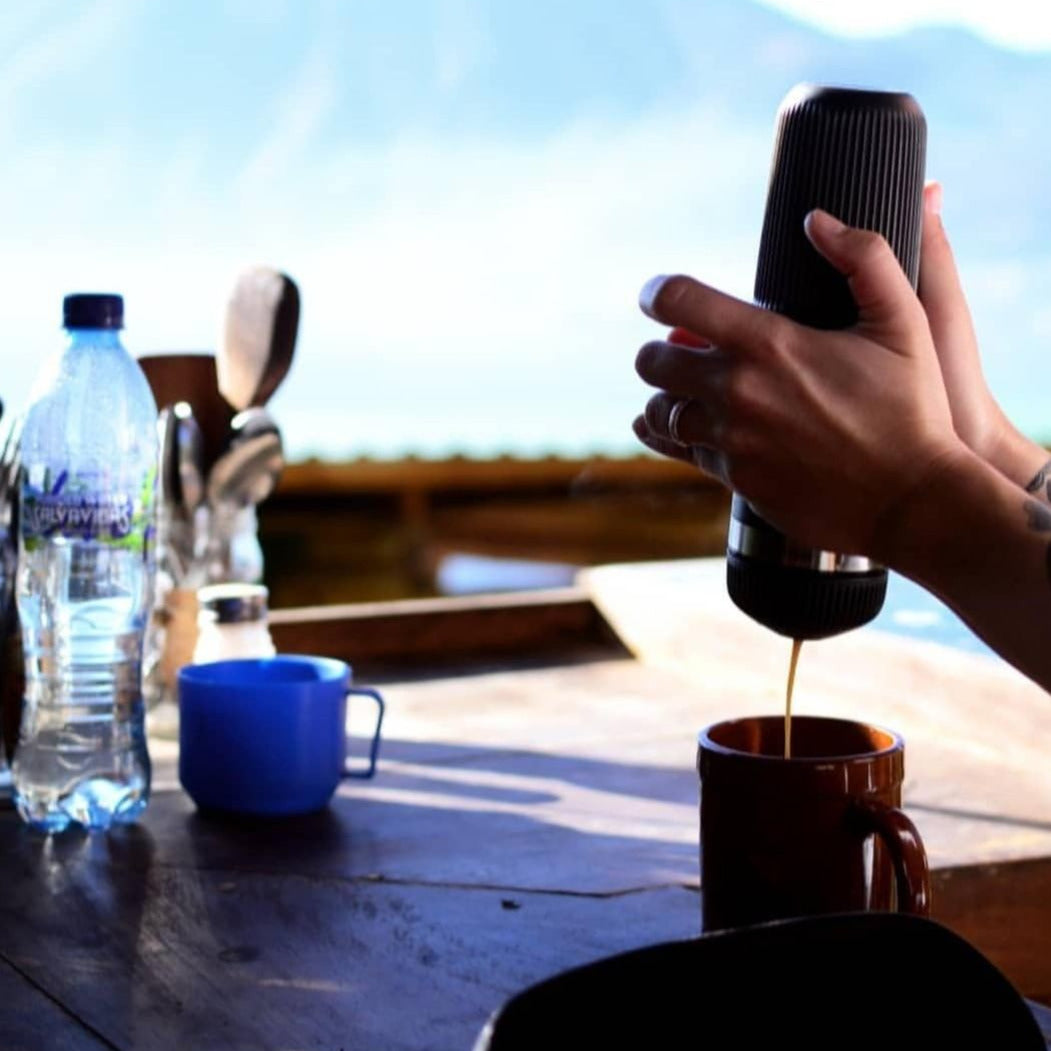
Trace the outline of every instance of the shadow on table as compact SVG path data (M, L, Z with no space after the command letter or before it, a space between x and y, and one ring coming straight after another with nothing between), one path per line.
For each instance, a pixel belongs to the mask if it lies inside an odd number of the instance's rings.
M217 871L296 872L304 875L607 895L657 886L697 886L697 775L688 767L677 769L530 751L498 753L486 748L392 740L384 742L374 782L344 781L328 807L317 813L291 818L253 818L197 812L183 792L156 793L146 819L158 842L157 864Z
M435 784L451 795L485 796L485 789L476 780L469 783L443 774L443 768L496 774L534 780L546 787L542 790L516 789L524 793L550 794L547 784L558 783L574 785L585 789L662 802L697 805L698 791L693 749L685 750L679 768L642 763L626 763L532 749L503 749L412 740L384 740L381 749L381 769L376 779L385 786L408 786L413 779ZM414 771L410 773L383 765L391 762L431 768L426 775ZM501 801L501 792L514 792L506 786L488 785L492 801ZM348 750L358 750L361 742L348 738Z
M561 782L590 790L667 803L695 806L699 802L698 783L692 755L684 756L682 766L674 768L649 764L612 763L605 760L535 751L486 748L409 740L395 740L382 744L383 759L400 764L429 767L427 772L401 770L396 765L383 771L382 785L408 791L435 791L451 797L487 799L492 802L546 803L555 798L550 786ZM1051 822L1010 814L926 803L912 798L906 803L910 811L1040 831L1051 831ZM535 780L537 788L464 780L458 777L443 776L443 767L466 771L485 771L511 778ZM355 749L359 743L348 739L348 748Z

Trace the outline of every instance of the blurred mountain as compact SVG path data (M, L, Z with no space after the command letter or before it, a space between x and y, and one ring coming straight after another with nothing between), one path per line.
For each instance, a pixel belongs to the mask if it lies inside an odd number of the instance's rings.
M1038 390L1051 318L1051 153L1042 129L1051 88L1051 55L1005 51L961 30L934 28L882 39L848 40L825 34L749 0L530 0L405 0L382 3L290 0L185 0L177 5L98 0L72 8L52 3L0 15L0 198L7 202L2 267L13 347L43 348L53 338L58 299L71 287L105 283L126 290L137 348L210 347L235 269L261 259L287 268L303 285L304 313L300 357L277 403L293 425L292 447L341 456L355 451L549 446L632 448L627 422L645 395L631 376L632 346L650 331L634 312L634 291L654 269L686 268L748 295L776 106L801 80L910 91L928 114L928 173L945 183L946 216L976 317L991 383L1017 419L1036 433L1047 418ZM13 351L3 359L10 391L24 386L35 356Z

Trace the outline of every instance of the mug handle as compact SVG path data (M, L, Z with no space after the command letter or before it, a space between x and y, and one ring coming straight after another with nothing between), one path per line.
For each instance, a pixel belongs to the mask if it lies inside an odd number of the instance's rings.
M931 897L929 867L925 849L917 828L901 809L889 806L877 800L857 800L856 805L857 811L883 841L889 851L895 871L898 911L929 918Z
M374 689L366 687L352 687L347 689L347 696L356 695L362 695L370 697L376 702L378 710L375 728L370 744L368 764L364 769L353 769L345 764L342 774L343 777L366 779L373 777L376 769L380 738L380 733L385 711L385 703L380 693Z

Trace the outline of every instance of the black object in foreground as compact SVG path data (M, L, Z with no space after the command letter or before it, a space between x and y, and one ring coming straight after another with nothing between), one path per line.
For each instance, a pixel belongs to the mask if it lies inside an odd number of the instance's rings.
M932 1048L1010 1048L1014 1051L1045 1051L1045 1042L1027 1004L998 969L965 940L934 921L893 913L852 913L786 921L720 932L689 941L663 943L604 959L563 973L515 995L489 1022L475 1044L475 1051L556 1051L581 1048L754 1049L804 1047L811 1051L888 1051L928 1051Z

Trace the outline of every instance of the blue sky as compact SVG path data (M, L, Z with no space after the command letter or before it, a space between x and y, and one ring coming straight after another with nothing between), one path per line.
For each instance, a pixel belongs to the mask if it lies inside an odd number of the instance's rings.
M631 370L635 347L653 331L635 309L636 290L654 271L686 269L745 297L749 296L776 106L796 80L862 77L868 86L914 90L932 118L932 156L946 185L946 220L960 219L958 249L973 287L980 331L1011 334L1012 348L989 350L989 374L1007 401L1031 393L1031 368L1051 334L1051 314L1039 307L1051 280L1046 202L997 216L986 197L990 181L1007 181L1017 201L1046 200L1045 167L1024 164L1045 138L1037 108L1009 128L954 86L963 52L973 48L975 76L996 84L1048 71L1042 60L960 36L864 40L848 25L826 32L745 0L641 0L612 7L603 0L504 2L500 0L218 0L54 0L0 9L0 173L4 341L0 351L0 397L18 407L42 354L57 346L61 296L72 289L121 290L127 299L128 343L137 352L215 348L226 296L241 268L263 262L288 270L303 290L303 315L297 361L273 404L293 455L353 456L357 454L636 451L629 421L646 396ZM974 158L983 119L1002 129L989 179L979 181ZM1038 424L1043 410L1029 401L1018 410Z

